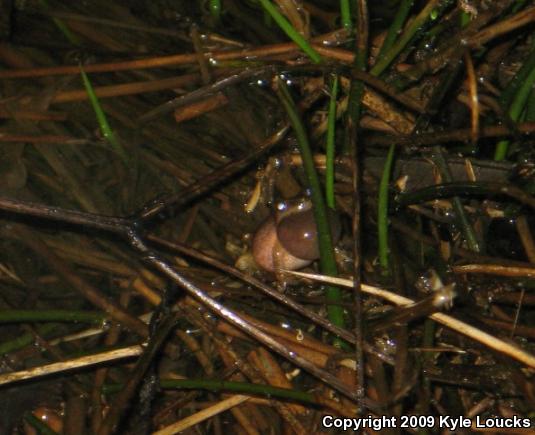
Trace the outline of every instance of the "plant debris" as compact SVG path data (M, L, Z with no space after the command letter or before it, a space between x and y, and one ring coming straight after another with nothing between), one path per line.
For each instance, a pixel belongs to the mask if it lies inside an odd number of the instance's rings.
M176 433L297 434L354 431L400 433L533 433L535 425L535 244L533 234L535 226L535 7L531 1L441 0L413 1L248 0L87 2L0 0L0 357L0 434L172 434ZM285 271L280 239L295 235L306 238L315 252L311 258L300 257L300 245L291 248L300 272ZM271 222L268 253L255 246L270 267L255 264L251 246L261 222ZM337 215L335 235L326 221Z

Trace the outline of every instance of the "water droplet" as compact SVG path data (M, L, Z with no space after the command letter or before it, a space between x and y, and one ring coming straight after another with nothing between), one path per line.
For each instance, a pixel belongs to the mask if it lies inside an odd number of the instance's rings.
M286 202L282 201L276 204L276 209L279 211L285 211L288 207L288 203Z

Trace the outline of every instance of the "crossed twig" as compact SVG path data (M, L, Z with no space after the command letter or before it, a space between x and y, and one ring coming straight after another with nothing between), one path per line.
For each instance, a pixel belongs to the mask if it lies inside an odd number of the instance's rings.
M349 398L356 399L356 393L343 384L337 377L298 355L220 303L172 267L159 252L148 247L147 242L159 240L155 237L145 233L144 228L146 224L165 212L185 206L239 172L278 144L288 131L288 125L284 125L247 156L223 166L201 181L192 183L178 194L148 204L137 214L129 218L107 216L58 208L45 205L6 198L0 198L0 210L13 214L49 220L115 234L128 242L133 249L140 255L144 262L157 270L219 316L287 359ZM356 342L353 334L332 324L327 320L267 286L261 284L259 288L271 297L277 299L301 314L322 325L325 329L350 342ZM118 321L124 320L115 309L119 307L112 304L111 308L106 306L100 306ZM375 408L370 401L369 407ZM139 328L134 328L138 333Z

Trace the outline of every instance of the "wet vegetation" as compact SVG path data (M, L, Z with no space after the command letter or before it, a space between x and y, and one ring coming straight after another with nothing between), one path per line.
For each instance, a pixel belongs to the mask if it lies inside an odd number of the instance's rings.
M454 433L504 433L503 424L516 425L506 433L528 433L535 408L535 244L533 235L535 200L535 4L524 0L353 0L45 1L0 1L0 434L299 434L332 432L323 416L362 419L350 422L396 422L381 433L447 433L455 420L465 425Z

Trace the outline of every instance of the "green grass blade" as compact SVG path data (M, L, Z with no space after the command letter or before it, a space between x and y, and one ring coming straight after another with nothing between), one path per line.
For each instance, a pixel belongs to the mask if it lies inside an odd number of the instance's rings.
M525 120L527 122L533 122L535 119L535 90L532 89L526 105Z
M17 337L4 342L0 342L0 355L4 355L18 350L30 345L35 342L35 334L30 332L17 335ZM37 331L40 336L44 336L49 339L50 334L58 329L58 325L53 323L46 323L41 326L38 326Z
M313 394L307 392L291 389L282 388L264 384L257 384L245 382L230 381L213 379L160 379L160 388L169 390L173 389L180 390L206 390L219 393L224 392L242 393L246 394L268 396L274 398L284 399L317 405L317 402ZM116 393L123 388L123 384L105 384L102 389L102 393L107 395Z
M318 230L318 242L320 250L320 268L322 273L331 276L336 276L338 272L334 254L333 246L324 198L314 163L312 154L306 132L289 91L283 80L277 77L277 89L278 95L287 113L296 136L302 159L308 186L311 192L314 215ZM334 324L341 327L345 326L344 315L342 307L336 304L342 301L342 296L340 291L337 287L329 286L326 289L326 299L330 303L327 308L329 320Z
M475 232L472 226L459 196L454 196L452 199L452 204L458 226L470 250L479 253L482 248L478 240ZM444 182L452 182L453 180L449 167L442 150L439 146L433 146L434 160L439 170L441 176Z
M399 36L401 30L414 3L414 0L402 0L399 6L393 21L389 28L387 35L382 45L377 59L382 59L385 55L392 47L395 41Z
M415 18L409 26L394 44L374 66L371 70L371 74L378 76L388 67L418 31L420 31L427 21L433 18L433 12L439 4L441 0L430 0Z
M326 165L325 180L326 198L327 206L335 210L334 179L335 138L336 128L336 113L337 105L338 83L338 77L334 74L331 88L328 115L327 137L326 144Z
M221 13L221 0L210 0L209 7L211 15L214 20L219 21Z
M265 9L278 25L287 35L291 39L307 54L314 63L320 63L322 60L321 56L319 55L305 39L290 23L269 0L259 0L264 9Z
M313 394L301 391L275 387L268 385L262 385L244 382L202 379L160 379L160 386L165 389L192 389L196 390L201 389L213 391L227 391L236 393L253 394L259 394L264 396L275 397L282 399L295 400L300 402L313 404L317 403L314 399Z
M23 418L32 428L36 430L39 435L60 435L56 431L52 430L45 422L38 418L34 416L31 411L26 411Z
M351 11L350 7L349 0L340 0L340 5L341 19L343 27L347 30L351 32L352 32L353 28L353 25L351 17Z
M371 74L376 75L380 75L396 57L419 29L414 22L406 30L401 37L394 48L395 43L411 9L415 0L402 0L387 34L382 46L375 65L371 70ZM379 261L383 275L389 275L388 224L388 213L389 191L388 189L394 156L395 146L391 145L388 152L379 187L377 216L378 233L377 231L378 245ZM415 20L421 26L429 17L432 10L434 8L433 1L430 1L424 10L423 9Z
M533 39L530 52L522 66L517 72L514 77L510 80L505 88L502 92L498 100L502 108L505 110L509 109L517 93L527 79L530 73L535 67L535 37Z
M0 310L0 323L17 323L40 322L69 322L92 323L101 323L106 317L103 313L74 310L15 310Z
M84 85L87 92L94 111L96 115L99 126L104 137L110 144L114 150L121 158L126 165L128 165L129 160L124 149L113 132L109 124L106 116L95 93L91 83L87 75L80 65L80 69Z
M352 78L348 98L348 106L346 116L346 124L345 135L343 145L343 150L344 154L349 154L354 155L354 138L360 122L362 107L362 98L364 91L364 84L361 80L353 79ZM355 52L354 67L360 71L366 71L368 62L368 47L360 43L355 45ZM359 29L359 32L364 31L365 35L356 35L361 40L368 40L367 29ZM357 19L361 19L358 15Z
M390 179L394 157L395 146L391 145L388 152L379 187L378 200L378 215L377 219L378 229L378 239L379 261L383 274L388 275L389 273L389 261L388 238L388 214L389 192L389 187Z
M520 84L509 109L509 115L512 121L516 122L519 121L530 95L532 86L535 82L535 62L532 67L530 62L531 69L524 81ZM509 140L503 140L498 143L494 156L494 160L499 161L504 160L507 156L507 152L509 148ZM530 57L535 57L535 49L531 51Z
M349 154L354 155L355 147L355 139L360 120L362 108L362 98L364 91L364 84L361 80L351 79L348 97L348 104L345 119L345 128L342 149L343 154ZM368 42L369 38L368 17L360 16L365 8L361 8L358 2L355 2L357 27L356 42L354 46L355 55L353 63L353 67L360 71L366 71L368 63Z
M63 21L57 18L52 18L52 20L56 26L68 41L72 44L78 46L80 45L80 40L69 28ZM44 9L50 9L49 3L45 0L39 0L39 2Z

